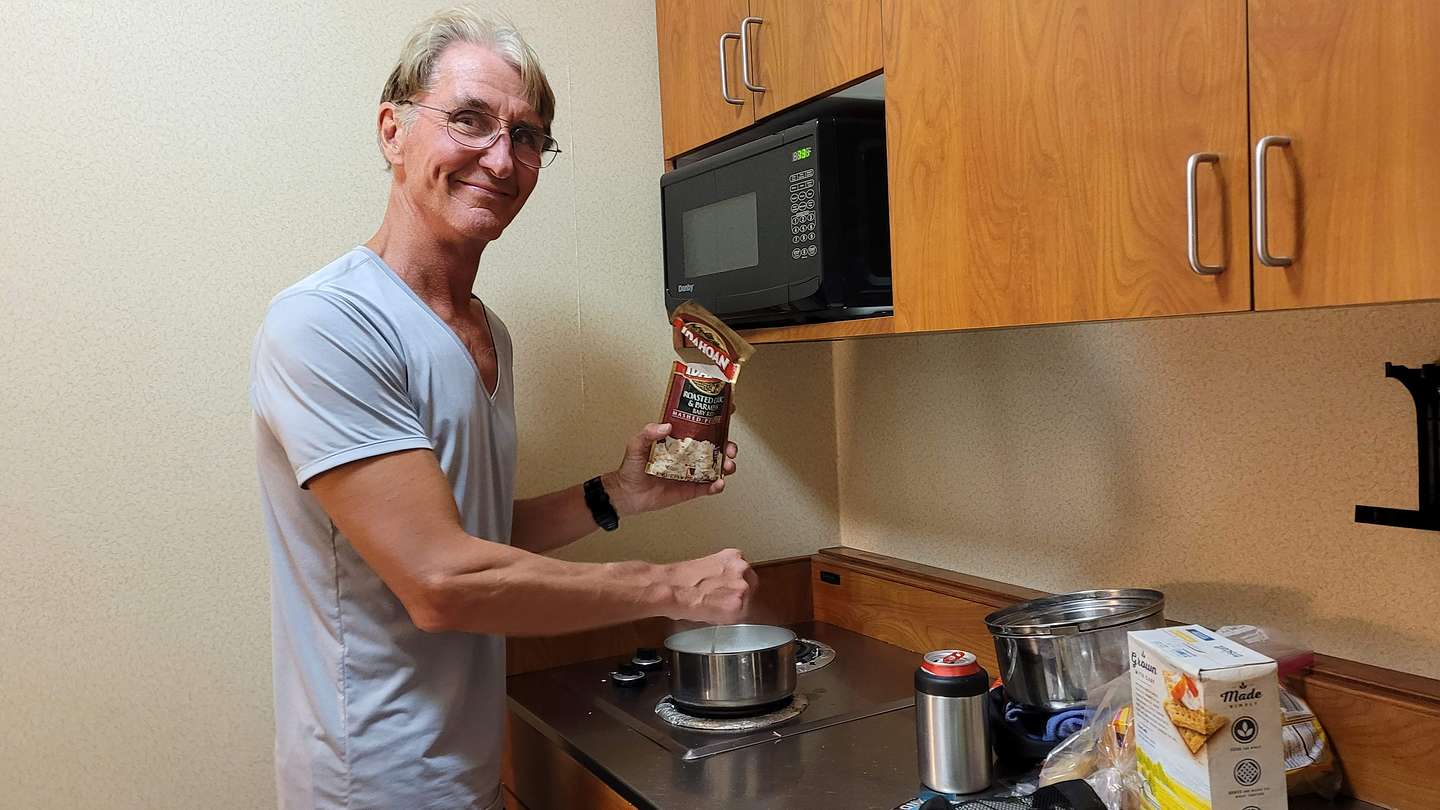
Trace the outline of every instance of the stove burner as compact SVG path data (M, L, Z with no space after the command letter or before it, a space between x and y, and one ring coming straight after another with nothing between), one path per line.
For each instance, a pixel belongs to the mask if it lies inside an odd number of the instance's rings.
M835 650L828 645L809 639L797 639L796 644L796 668L798 674L804 674L821 668L832 662L836 656Z
M700 717L681 710L669 694L656 705L655 712L662 720L677 727L702 731L723 732L756 731L778 725L798 717L808 705L808 700L804 695L796 694L781 706L764 714L738 717Z

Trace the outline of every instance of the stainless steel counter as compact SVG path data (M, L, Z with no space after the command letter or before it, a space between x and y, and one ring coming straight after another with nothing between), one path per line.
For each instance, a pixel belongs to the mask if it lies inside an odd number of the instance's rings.
M515 676L508 681L510 705L514 712L639 808L694 810L746 808L843 808L859 810L890 810L915 795L918 789L914 708L903 708L688 762L599 704L613 698L613 686L599 681L614 662L607 661ZM802 680L800 689L846 689L851 702L883 703L910 692L918 655L820 622L794 626L801 635L825 641L838 649L837 662L811 675L832 672L824 682ZM1291 800L1292 810L1375 810L1372 805L1348 799L1335 804L1309 798ZM838 668L848 656L850 667Z

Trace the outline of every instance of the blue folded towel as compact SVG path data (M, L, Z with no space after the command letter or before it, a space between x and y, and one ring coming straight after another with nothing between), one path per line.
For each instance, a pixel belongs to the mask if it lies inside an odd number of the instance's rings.
M1084 725L1089 718L1090 709L1078 708L1057 713L1048 720L1044 737L1044 741L1057 741L1062 740L1078 732Z

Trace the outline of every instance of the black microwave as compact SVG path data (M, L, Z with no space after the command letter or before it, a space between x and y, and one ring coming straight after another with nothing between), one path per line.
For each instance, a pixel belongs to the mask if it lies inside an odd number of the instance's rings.
M782 325L888 314L892 311L888 206L883 103L848 100L841 104L808 107L809 117L795 124L796 115L755 127L735 140L723 142L661 177L666 311L691 298L731 324L742 326Z

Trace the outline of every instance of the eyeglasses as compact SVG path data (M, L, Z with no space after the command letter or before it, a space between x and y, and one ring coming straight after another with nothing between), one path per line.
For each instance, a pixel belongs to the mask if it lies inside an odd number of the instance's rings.
M440 113L446 116L445 126L451 138L460 145L475 149L484 149L493 145L510 122L487 112L469 108L460 108L449 110L408 100L403 100L394 103L411 105ZM561 151L556 140L538 129L524 124L509 126L508 131L511 143L512 153L517 161L529 167L539 169L550 165Z

